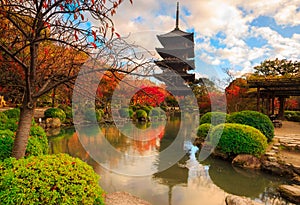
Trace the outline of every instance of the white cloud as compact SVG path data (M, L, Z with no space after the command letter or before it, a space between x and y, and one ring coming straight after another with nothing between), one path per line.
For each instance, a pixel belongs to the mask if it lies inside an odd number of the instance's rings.
M250 1L246 0L237 0L233 1L215 0L206 1L192 0L186 0L179 3L188 9L191 15L185 17L182 10L180 11L181 17L185 19L180 21L180 28L183 30L194 28L195 32L195 39L203 38L203 42L195 44L195 49L197 54L196 59L200 59L206 63L215 66L221 66L223 61L229 62L230 66L236 70L236 75L242 75L242 73L251 71L253 66L266 58L272 58L276 57L296 60L300 58L300 37L299 30L290 38L284 37L270 27L255 27L250 24L252 21L260 16L267 16L273 18L277 24L283 27L300 25L300 0L271 0L267 1L255 0ZM120 7L114 19L117 32L125 36L131 33L131 40L153 51L155 47L161 47L156 37L157 34L165 33L174 29L175 21L173 18L175 14L176 2L169 0L150 0L144 1L138 0L134 0L133 7L129 2L125 1ZM246 39L252 37L266 39L266 45L258 46L252 46L247 43ZM221 32L223 37L217 40L225 46L219 47L213 44L210 40L217 37L216 35ZM139 17L141 21L133 21Z

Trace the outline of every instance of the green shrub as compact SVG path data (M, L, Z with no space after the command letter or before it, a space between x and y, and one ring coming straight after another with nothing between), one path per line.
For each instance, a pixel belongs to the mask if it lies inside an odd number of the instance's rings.
M58 155L34 156L24 159L17 160L10 158L1 163L0 164L0 199L1 203L9 205L18 204L99 204L104 204L103 196L104 192L98 184L99 176L94 172L92 168L84 162L76 158L71 157L65 154L56 154Z
M226 124L221 124L214 127L210 134L211 142L216 145L217 136L221 137L220 138L217 146L221 151L230 155L245 154L251 154L257 156L261 155L266 151L267 145L267 138L257 129L253 127L246 125L239 124L233 123L224 123Z
M206 123L199 125L199 126L197 130L197 137L201 139L203 141L205 140L208 135L209 131L213 126L212 125L208 123Z
M217 125L223 123L225 123L226 122L229 115L223 112L208 112L204 114L200 119L200 124L208 123L213 125Z
M51 108L47 109L44 113L44 116L47 118L58 118L62 121L60 122L64 122L66 118L66 114L65 113L62 109L58 108Z
M2 161L7 158L11 156L12 147L14 140L14 133L12 131L8 130L0 130L0 161Z
M148 117L150 113L153 108L152 106L143 106L141 109L145 111L147 114Z
M5 124L8 119L8 117L2 112L0 112L0 122L1 124Z
M17 132L16 131L18 127L18 119L12 118L10 119L6 119L8 120L4 123L0 122L0 130L7 130L7 129L13 132Z
M64 111L64 112L66 116L66 119L72 119L73 116L72 109L71 107L67 105L62 105L62 104L57 107L61 109Z
M94 121L94 117L96 114L96 118L97 122L100 122L102 118L103 113L102 115L101 112L101 111L97 109L96 110L92 108L89 108L85 110L84 115L85 119L92 122Z
M137 110L136 113L136 118L140 120L140 119L145 118L143 119L147 119L147 115L146 111L145 111L141 109L139 110Z
M284 114L285 119L289 121L300 122L300 111L285 111Z
M35 125L36 126L32 126L30 130L30 135L28 140L28 144L26 150L26 156L37 156L41 155L48 154L48 139L44 130L42 127Z
M14 109L10 109L3 112L9 119L15 119L19 120L20 116L20 109L18 108L12 108Z
M246 110L248 111L244 111L233 113L230 115L227 122L232 123L237 123L251 126L256 128L262 132L267 138L269 142L272 141L272 140L274 136L274 127L272 122L267 115L261 113L256 111L252 111Z
M45 132L43 128L39 126L36 125L31 127L30 131L30 135L28 139L28 144L27 144L25 156L27 157L30 156L36 156L43 155L48 153L48 140ZM6 129L8 130L0 130L0 142L1 144L0 149L1 147L0 154L0 160L2 160L11 157L11 154L15 137L14 133L10 130Z

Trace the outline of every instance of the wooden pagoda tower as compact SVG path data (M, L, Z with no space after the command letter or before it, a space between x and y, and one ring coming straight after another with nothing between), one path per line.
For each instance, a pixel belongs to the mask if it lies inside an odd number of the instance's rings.
M169 90L174 94L179 95L183 95L188 87L187 85L195 82L195 74L189 74L188 71L195 69L194 62L194 33L185 32L179 29L179 2L177 2L176 21L175 29L170 32L161 35L157 35L157 37L163 47L164 48L156 48L156 50L163 60L155 61L156 65L160 67L163 72L155 75L157 79L164 82Z

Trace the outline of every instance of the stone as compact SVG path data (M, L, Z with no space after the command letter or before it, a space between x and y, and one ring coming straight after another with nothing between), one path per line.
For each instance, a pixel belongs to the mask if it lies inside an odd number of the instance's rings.
M251 155L245 154L240 154L233 159L232 164L235 166L242 167L240 168L255 169L260 169L261 165L261 161L256 157Z
M273 174L280 175L278 176L292 177L294 173L293 170L290 169L289 166L283 165L285 164L280 164L277 162L272 162L265 160L263 162L262 160L262 165L261 167L263 171L269 172Z
M280 185L278 188L279 191L281 195L289 200L294 203L299 204L300 202L300 186L298 185L292 184L294 185Z
M277 158L275 157L269 156L268 159L268 161L272 162L276 162L277 160Z
M276 143L273 145L279 147L281 144L280 143Z
M274 152L268 152L264 154L267 156L275 156L277 154Z
M294 172L298 174L299 176L300 174L300 166L296 165L293 164L292 167Z
M243 197L232 195L228 195L227 197L226 195L225 201L226 205L262 205L262 203L256 202L252 200L249 198Z
M297 185L300 185L300 176L296 175L298 176L295 176L292 180L293 183Z
M61 122L59 118L47 118L46 121L46 128L59 128L61 126Z

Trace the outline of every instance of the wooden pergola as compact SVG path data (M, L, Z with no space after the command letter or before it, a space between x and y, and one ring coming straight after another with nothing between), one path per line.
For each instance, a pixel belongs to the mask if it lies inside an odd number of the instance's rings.
M275 107L275 98L278 98L280 103L278 115L278 119L284 119L284 110L285 100L291 96L300 96L300 77L292 77L288 78L278 77L273 78L258 78L248 79L247 82L249 88L256 88L257 106L257 111L261 111L261 105L266 107L266 113L264 114L270 115L274 115Z

